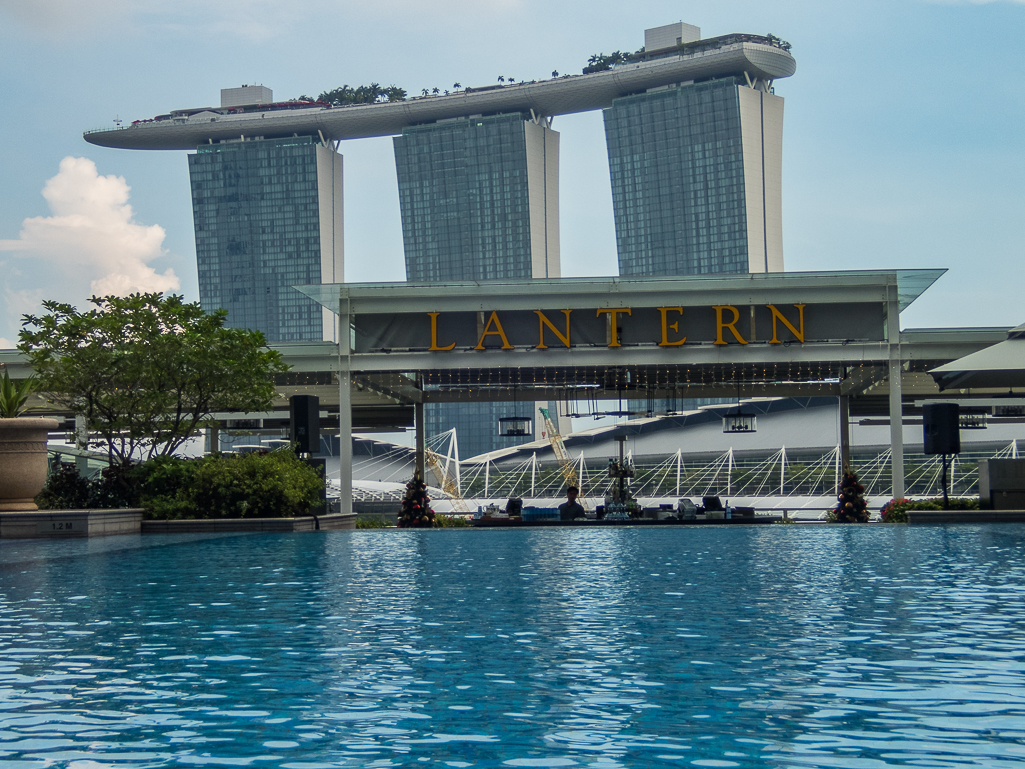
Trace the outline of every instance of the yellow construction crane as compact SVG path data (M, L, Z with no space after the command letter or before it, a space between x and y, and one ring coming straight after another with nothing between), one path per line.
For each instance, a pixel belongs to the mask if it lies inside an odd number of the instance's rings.
M457 484L442 465L441 457L430 448L425 448L425 460L436 477L441 488L448 496L455 511L462 514L468 514L472 512L460 492Z
M547 408L539 407L540 412L544 419L545 427L552 448L558 462L567 487L573 486L580 489L580 481L576 467L570 458L561 435L555 426ZM589 509L581 488L579 501L585 509Z

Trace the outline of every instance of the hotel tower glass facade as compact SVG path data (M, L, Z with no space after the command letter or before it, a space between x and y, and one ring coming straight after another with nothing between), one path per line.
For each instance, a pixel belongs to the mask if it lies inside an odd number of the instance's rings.
M201 304L206 310L227 309L227 326L261 330L270 342L311 341L335 338L333 315L289 286L295 285L342 282L342 156L309 137L229 142L199 146L189 159Z
M738 78L729 78L669 87L617 99L604 112L620 273L624 276L690 275L726 273L754 273L782 271L781 172L783 99L758 88L749 87Z
M529 120L519 113L486 117L469 117L407 128L394 141L407 280L414 282L517 279L559 277L558 182L559 135L542 122ZM429 437L456 427L461 457L467 457L531 440L497 435L498 418L530 414L537 422L537 407L533 402L440 404L426 408L426 430Z

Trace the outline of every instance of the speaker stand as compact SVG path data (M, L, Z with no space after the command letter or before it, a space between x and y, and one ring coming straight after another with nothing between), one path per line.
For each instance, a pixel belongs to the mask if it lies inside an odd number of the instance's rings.
M947 459L948 455L944 453L942 456L942 475L943 499L943 506L945 510L949 509L948 480L948 464Z

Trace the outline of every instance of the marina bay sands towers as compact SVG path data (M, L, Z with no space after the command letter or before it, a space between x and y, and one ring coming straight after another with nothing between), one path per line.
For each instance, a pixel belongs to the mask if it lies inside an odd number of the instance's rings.
M200 297L204 309L227 308L229 326L260 329L270 342L335 339L335 315L296 291L290 286L342 282L343 261L342 156L308 136L200 145L188 158L192 196Z
M404 129L394 142L407 280L418 282L543 278L560 278L558 199L558 169L559 135L543 121L526 119L520 114L469 117Z
M620 274L628 277L782 271L781 184L783 99L774 94L773 83L797 70L788 44L772 35L733 34L702 40L698 28L679 23L645 31L645 47L624 57L598 60L579 75L468 88L446 95L414 97L396 102L338 106L314 102L274 102L270 90L259 85L223 90L220 106L183 109L114 129L86 132L86 141L108 147L193 150L189 158L201 299L204 307L228 309L228 325L260 328L271 342L331 339L331 318L290 286L343 281L341 141L352 138L393 136L407 281L429 282L560 277L558 135L551 122L558 115L601 109L604 117ZM483 447L463 445L464 456Z

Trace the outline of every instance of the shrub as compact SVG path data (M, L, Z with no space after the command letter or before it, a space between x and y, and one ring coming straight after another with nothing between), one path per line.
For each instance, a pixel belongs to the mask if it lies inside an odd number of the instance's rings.
M908 523L907 509L911 502L904 497L899 499L892 499L881 508L881 518L884 523Z
M460 515L444 515L440 514L435 516L434 523L435 527L451 528L468 527L472 525L466 516Z
M57 462L51 466L44 488L35 499L37 506L42 510L65 510L81 509L89 507L90 487L90 482L80 475L75 465Z
M166 465L158 465L143 485L141 500L149 515L155 518L214 518L291 517L308 513L311 506L318 501L323 482L316 470L301 460L289 448L269 453L252 453L240 456L213 456L190 460L165 460ZM173 467L174 462L192 466Z
M102 470L99 477L90 480L89 508L106 509L130 508L139 506L139 484L142 466L136 465L112 464Z
M290 517L306 514L319 499L323 481L316 470L301 460L289 448L269 453L254 453L241 456L211 456L195 459L182 459L164 456L138 465L113 465L104 470L98 479L86 480L80 476L74 466L62 465L54 469L36 503L43 509L143 507L147 518L164 519L265 517Z
M383 516L377 515L372 516L358 517L356 523L356 529L378 529L387 528L388 525Z
M908 523L908 511L921 510L940 510L944 509L942 498L934 498L922 500L909 500L905 498L892 499L881 508L881 517L884 523ZM951 498L946 509L957 510L979 509L979 498Z

